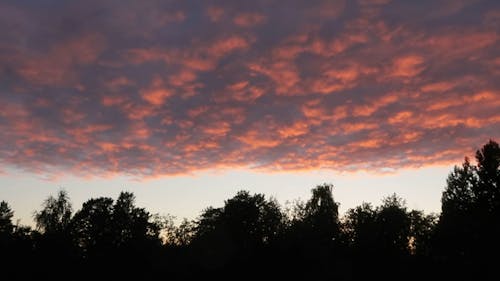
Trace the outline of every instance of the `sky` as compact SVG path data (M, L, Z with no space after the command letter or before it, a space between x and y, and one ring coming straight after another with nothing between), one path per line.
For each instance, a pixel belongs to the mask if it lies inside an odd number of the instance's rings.
M84 200L94 196L116 196L120 190L134 191L141 206L155 211L193 218L208 205L219 205L241 188L276 196L282 202L300 197L307 199L311 187L324 182L334 183L336 199L344 210L364 200L378 204L383 196L395 192L405 197L409 206L432 212L439 211L439 202L448 171L490 139L500 139L500 2L472 0L406 1L374 0L345 1L341 0L169 1L94 0L78 1L46 0L0 0L0 199L9 201L23 223L29 223L31 215L45 197L63 187L70 193L77 209Z

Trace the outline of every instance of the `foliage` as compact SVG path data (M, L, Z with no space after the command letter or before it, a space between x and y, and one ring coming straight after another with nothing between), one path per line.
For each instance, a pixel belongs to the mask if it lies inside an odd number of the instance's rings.
M72 211L72 206L70 202L67 193L61 189L58 194L57 198L50 196L46 199L42 206L44 207L40 212L36 212L34 217L36 222L37 228L46 233L58 233L66 231L71 219Z
M12 232L14 227L12 223L13 212L7 202L1 200L0 205L0 233L10 233Z

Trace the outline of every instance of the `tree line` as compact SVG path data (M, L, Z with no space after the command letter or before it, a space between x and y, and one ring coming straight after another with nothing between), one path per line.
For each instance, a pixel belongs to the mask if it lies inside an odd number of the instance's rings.
M0 202L0 279L5 280L88 280L92 279L183 280L207 279L232 280L276 279L281 280L362 280L369 278L420 280L426 278L464 280L497 280L500 244L500 149L498 143L491 140L475 153L475 165L467 158L448 175L446 187L442 195L442 209L440 214L427 214L418 210L410 210L403 199L394 194L384 198L379 207L366 203L348 210L341 218L338 212L339 203L334 200L332 184L324 184L311 189L311 198L283 207L275 199L241 190L219 208L207 207L196 220L184 220L176 226L171 216L159 216L135 205L134 194L122 191L116 200L106 197L92 198L85 202L79 210L74 211L66 192L62 191L44 201L40 210L34 213L35 229L13 223L13 212L6 201Z

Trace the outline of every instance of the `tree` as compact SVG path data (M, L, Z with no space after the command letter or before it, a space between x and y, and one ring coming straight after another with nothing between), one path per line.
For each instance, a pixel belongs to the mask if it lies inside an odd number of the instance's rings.
M343 223L343 232L349 245L353 248L354 251L360 254L367 255L370 251L374 250L377 242L375 234L375 226L377 215L376 210L368 203L362 203L361 205L347 211Z
M56 199L51 195L44 201L42 211L36 212L34 216L37 228L42 234L35 237L35 242L36 254L42 257L35 270L40 275L40 279L53 279L54 273L51 268L53 264L58 264L60 277L72 271L76 260L76 252L70 234L70 226L72 211L72 207L66 192L62 190L58 192Z
M210 235L221 227L222 222L221 220L223 209L219 208L208 207L204 210L198 219L195 224L196 237L198 238Z
M83 203L81 210L77 211L71 222L71 230L72 240L78 248L80 254L84 259L85 267L89 268L91 272L101 272L106 279L121 278L139 278L133 274L140 274L144 279L146 274L151 274L150 270L161 243L159 237L160 226L153 221L151 215L143 208L135 207L135 196L128 192L121 192L116 201L106 197L91 199ZM119 270L124 267L132 271ZM85 278L92 278L91 274Z
M206 208L196 222L195 233L190 246L200 266L204 269L212 271L224 268L229 272L236 272L252 266L261 267L266 264L264 257L269 258L268 251L273 247L283 228L284 217L277 202L272 199L267 200L262 194L251 194L247 191L239 191L235 196L227 200L222 208Z
M448 176L447 185L442 196L442 211L441 220L445 221L452 218L477 213L476 216L488 216L494 213L498 213L500 209L500 149L498 144L491 140L476 152L476 156L477 166L472 165L467 157L461 167L455 166L453 172Z
M225 202L223 216L224 222L227 226L233 238L244 247L252 247L268 243L274 239L279 233L283 218L280 208L276 201L272 200L266 200L263 194L250 195L248 191L240 191L233 197Z
M13 212L7 202L1 200L0 205L0 252L5 253L11 248L13 237L14 227L12 223ZM4 259L0 259L1 262Z
M500 188L499 184L500 176L499 166L500 162L500 149L497 143L491 140L480 149L476 151L476 157L477 165L472 165L466 157L461 167L455 167L453 172L448 176L447 185L442 197L442 212L437 226L436 241L434 245L443 259L447 261L449 266L461 266L468 269L463 275L481 279L478 275L496 271L496 266L489 257L497 254L500 250L500 244L498 240L500 233L500 226L498 222L500 218Z
M227 226L223 218L224 208L219 208L207 207L195 222L195 232L192 243L191 251L193 252L192 256L196 259L201 268L210 270L223 268L233 257L234 253L234 244L227 228Z
M476 226L475 216L477 205L477 196L476 189L479 181L477 174L476 167L470 163L469 159L466 157L461 167L455 166L452 172L448 175L446 187L442 194L441 202L442 204L436 236L437 238L435 248L440 251L443 255L449 256L449 255L458 257L468 255L473 247L474 234Z
M334 240L338 238L340 229L338 215L338 208L339 204L334 201L332 193L333 185L329 184L324 184L318 186L312 190L312 196L305 206L304 222L316 238L321 240L330 241Z
M190 221L186 219L183 219L179 226L174 229L174 233L173 240L175 245L182 246L188 246L191 242L193 238L194 234L194 229L195 227L194 222Z
M447 179L447 185L442 194L442 213L441 217L445 220L449 217L458 216L462 216L472 211L476 200L476 194L475 190L479 180L476 174L476 167L470 164L470 160L466 157L461 167L455 166L453 172L450 173Z
M474 261L475 268L480 271L492 274L497 271L497 262L489 257L497 255L500 251L500 242L498 238L500 235L500 150L499 144L491 140L476 152L478 182L473 189L476 200L475 203L475 211L471 214L474 226L472 236L468 239L473 243L470 247L469 254L470 258Z
M477 168L477 174L479 181L474 187L474 192L478 202L483 208L485 212L492 213L500 213L500 207L500 149L499 144L491 140L476 152Z
M285 251L284 256L287 264L292 264L292 267L303 267L301 279L325 279L327 272L335 271L340 260L341 246L340 239L340 225L338 217L338 208L339 204L335 202L332 193L333 185L329 184L325 184L317 186L311 190L311 198L304 203L297 201L291 214L291 220L283 241ZM292 271L290 277L294 276L296 271Z
M75 213L71 223L71 230L73 239L76 244L82 251L84 256L88 256L89 254L102 252L111 250L113 239L112 219L113 209L113 199L104 197L91 199L83 203L81 210Z
M67 194L64 190L60 190L58 193L57 199L50 195L44 202L43 205L43 209L39 212L35 212L35 220L37 228L46 233L58 233L66 231L69 224L71 220L72 211L72 207Z
M31 235L31 229L28 227L12 224L12 218L14 213L6 201L1 201L0 205L0 274L2 280L35 280L35 274L25 271L26 265L31 266L33 259L33 243Z
M404 200L399 197L395 194L393 194L383 199L383 204L377 209L376 228L376 236L381 251L390 256L396 256L407 255L409 248L410 228L411 222L407 212Z
M0 205L0 234L11 234L14 228L13 224L12 223L13 212L7 202L1 200Z
M409 213L410 223L410 242L409 246L412 254L426 257L430 256L432 249L432 241L434 234L436 226L437 220L437 216L433 214L426 215L421 211L413 210Z
M143 241L151 239L158 239L159 235L160 227L159 227L150 221L151 215L143 208L139 208L135 206L135 196L129 192L121 192L113 207L111 226L113 231L114 242L117 247L131 242Z

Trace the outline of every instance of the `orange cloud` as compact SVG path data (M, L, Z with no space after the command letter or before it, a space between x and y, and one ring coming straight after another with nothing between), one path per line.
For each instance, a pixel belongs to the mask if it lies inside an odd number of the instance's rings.
M399 96L395 94L390 93L368 104L354 106L353 109L353 115L356 116L369 116L380 109L381 108L390 104L397 102L400 97Z
M223 56L236 50L249 48L249 44L248 40L242 37L238 36L232 36L230 37L218 40L212 43L212 44L208 49L208 53L213 55L217 57L222 56Z
M424 60L421 56L415 55L409 55L405 56L399 57L393 60L393 66L392 75L395 76L409 77L413 77L417 75L425 69L423 65Z
M157 76L153 78L153 79L150 87L141 91L141 95L144 100L153 105L158 106L159 106L165 103L166 99L172 95L171 91L165 88L163 80L158 76ZM182 75L181 78L179 79L182 79Z
M195 73L191 71L185 69L180 71L180 72L170 76L169 81L170 85L177 86L181 86L191 82L195 81L197 77Z
M142 94L143 99L152 104L153 105L162 105L169 96L171 96L171 92L165 89L157 88L156 89L152 89L143 91Z
M403 111L399 112L395 115L389 118L388 121L390 124L394 124L403 122L407 122L413 115L413 113L409 111Z
M221 123L212 124L214 125L205 127L202 129L205 134L216 136L223 136L227 134L230 130L231 125L227 122L219 122Z
M281 143L279 140L268 137L267 137L263 134L256 131L248 131L248 132L241 136L237 137L237 139L252 149L265 148L271 148L276 146L280 144Z
M280 128L278 131L282 138L295 137L300 136L305 134L308 133L309 129L308 128L308 124L305 122L296 122L292 125L287 127Z

